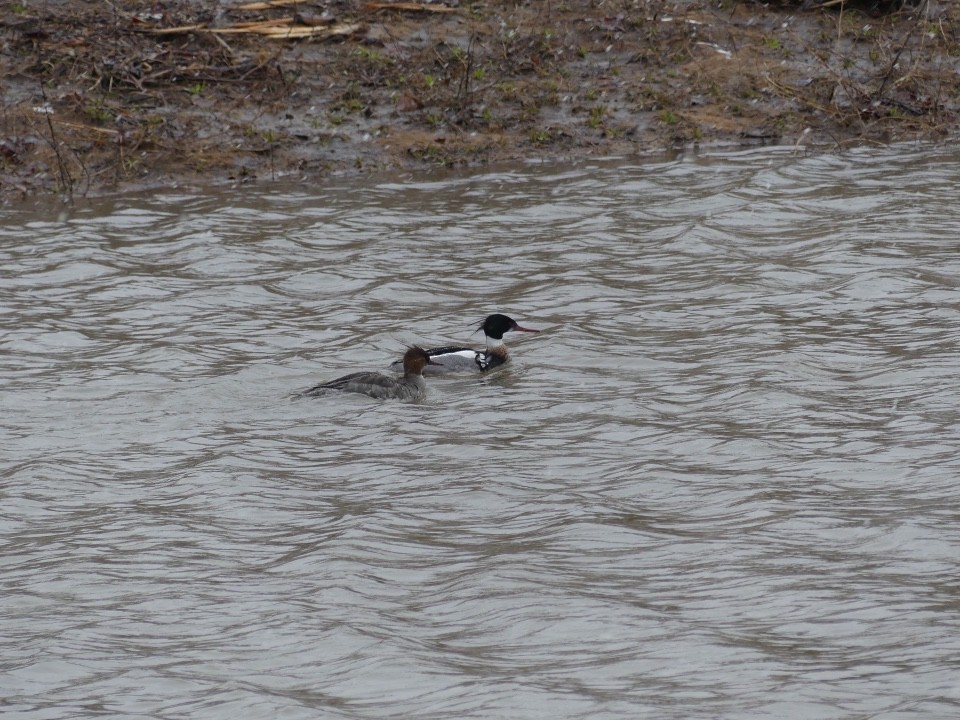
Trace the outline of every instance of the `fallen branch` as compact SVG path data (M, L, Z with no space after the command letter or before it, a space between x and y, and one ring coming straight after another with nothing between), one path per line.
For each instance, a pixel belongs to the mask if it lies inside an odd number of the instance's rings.
M275 20L239 23L228 27L215 28L202 25L194 25L171 28L154 29L150 32L164 35L195 32L208 33L215 35L226 34L258 34L274 39L322 38L351 35L360 31L364 26L360 23L355 23L327 26L318 26L294 25L294 18L283 18Z
M777 81L767 74L762 77L774 90L781 97L788 98L796 100L813 109L837 117L842 117L842 114L838 110L829 108L807 97L795 89Z
M293 17L268 20L263 20L233 23L229 28L244 29L248 29L252 30L259 27L267 27L281 25L288 25L294 23L294 19Z
M363 6L369 10L394 10L410 12L423 12L446 13L456 12L456 9L442 4L428 4L412 2L368 2Z
M40 91L43 102L43 113L46 119L50 134L50 138L46 139L54 153L56 158L60 181L60 186L61 191L67 193L68 197L72 198L72 193L74 181L67 168L60 150L60 144L55 131L52 119L52 108L49 104L43 84L40 82Z
M325 27L321 26L306 26L284 27L265 28L256 31L272 39L303 38L322 38L351 35L360 31L364 26L359 23Z
M303 4L303 0L269 0L265 2L255 2L230 8L231 10L248 11L259 11L277 7L281 7L299 4Z
M181 26L170 28L153 28L148 31L160 35L185 33L205 30L207 26L198 23L197 25Z
M84 124L61 120L54 119L51 121L57 124L75 129L89 131L113 136L117 136L121 135L120 131L114 129L98 127Z

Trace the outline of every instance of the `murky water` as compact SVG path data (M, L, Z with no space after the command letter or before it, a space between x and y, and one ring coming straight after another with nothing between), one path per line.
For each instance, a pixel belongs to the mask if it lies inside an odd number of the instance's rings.
M960 353L959 155L901 147L811 158L770 150L642 164L611 163L426 180L344 181L326 188L124 198L81 208L62 218L7 212L0 229L0 440L0 607L0 708L5 718L883 718L949 718L960 712ZM471 327L491 311L504 311L543 334L507 338L516 362L490 377L434 380L424 404L384 403L357 396L290 402L288 393L357 369L383 368L409 343L482 342Z

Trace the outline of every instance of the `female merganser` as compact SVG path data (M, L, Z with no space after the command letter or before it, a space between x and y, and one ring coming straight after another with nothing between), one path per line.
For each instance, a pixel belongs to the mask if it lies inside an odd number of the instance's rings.
M540 331L522 327L511 318L503 314L492 314L485 318L478 329L483 330L486 338L486 347L482 350L457 346L447 346L429 349L426 351L430 358L430 366L437 365L436 369L425 370L426 376L465 371L483 372L501 366L509 360L509 354L503 342L503 336L506 332L515 331L536 333ZM395 368L399 364L394 362Z
M404 355L402 362L404 373L402 378L391 377L375 372L361 372L350 374L316 386L297 395L294 397L314 397L323 395L332 390L359 393L379 399L423 400L426 388L422 373L425 366L435 364L424 349L416 346L411 346Z

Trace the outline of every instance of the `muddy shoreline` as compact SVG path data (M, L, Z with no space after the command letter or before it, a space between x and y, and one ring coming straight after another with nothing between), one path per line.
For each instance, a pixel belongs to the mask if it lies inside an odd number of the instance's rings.
M621 0L458 3L302 2L252 3L172 2L82 3L65 0L19 0L0 11L5 50L0 52L4 104L0 126L0 199L8 202L43 195L82 197L141 188L297 179L316 182L333 173L437 167L476 167L522 159L573 160L591 156L644 155L695 145L788 144L823 149L909 140L953 141L960 125L960 8L958 3L844 2L682 2Z

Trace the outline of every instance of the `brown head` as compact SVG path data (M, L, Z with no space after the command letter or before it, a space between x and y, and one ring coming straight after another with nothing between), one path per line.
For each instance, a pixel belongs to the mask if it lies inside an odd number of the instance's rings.
M429 354L422 347L416 346L410 346L405 353L403 359L404 375L421 375L424 367L427 365L437 365L441 364L431 360Z

